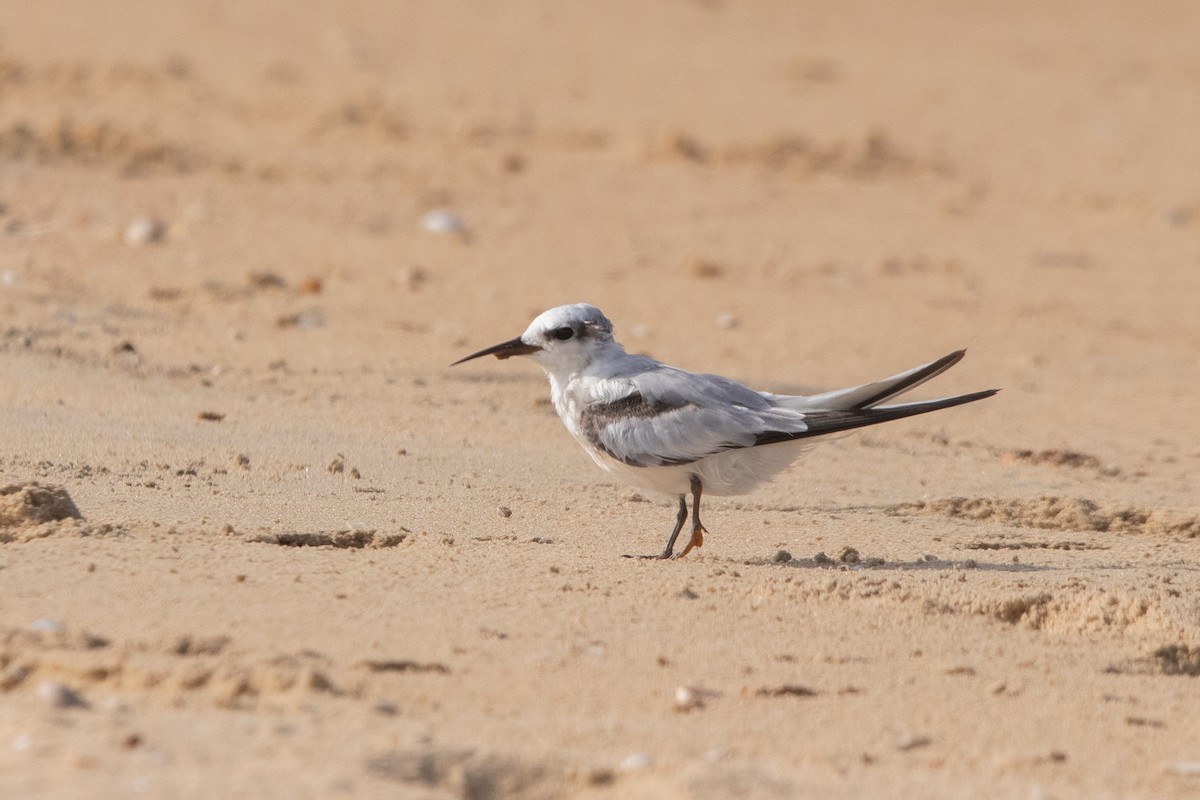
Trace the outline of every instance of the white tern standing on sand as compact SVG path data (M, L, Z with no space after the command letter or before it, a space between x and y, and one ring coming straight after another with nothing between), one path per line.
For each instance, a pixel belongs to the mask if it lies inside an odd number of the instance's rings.
M643 558L677 558L702 545L705 529L699 517L701 494L736 495L750 492L778 474L802 454L806 440L992 397L994 389L929 401L879 405L947 370L964 356L962 349L925 365L873 383L806 396L780 395L756 391L725 377L688 372L640 355L630 355L614 340L612 323L595 307L584 303L555 307L539 315L520 336L469 355L451 365L492 354L500 359L529 354L544 368L551 386L553 404L566 427L600 467L648 490L675 495L679 501L676 524L662 553ZM673 555L675 542L687 520L686 493L693 496L691 538L682 551Z

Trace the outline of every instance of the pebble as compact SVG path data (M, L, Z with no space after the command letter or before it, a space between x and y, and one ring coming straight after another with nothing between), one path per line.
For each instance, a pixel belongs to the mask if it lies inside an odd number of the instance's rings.
M165 226L160 220L149 216L142 216L134 219L126 226L123 236L125 242L128 246L136 247L161 241L165 233Z
M773 563L787 563L792 561L792 556L789 551L781 549L776 552L772 558Z
M324 327L325 323L324 312L318 308L313 308L290 314L284 314L277 318L276 326L280 328L295 328L303 330L314 330Z
M429 281L429 274L421 268L416 266L408 266L398 272L397 275L399 281L405 285L409 291L417 291L425 284Z
M674 698L674 706L677 711L686 713L698 708L702 708L704 704L703 699L700 693L691 687L684 686L676 687Z
M427 232L445 235L463 235L466 231L465 223L456 215L446 209L434 209L426 213L422 219L422 226Z
M48 619L37 619L28 626L30 631L40 632L59 633L65 631L65 626L60 622Z
M694 686L678 686L674 694L674 707L676 711L684 713L704 707L706 698L718 697L720 693L716 691Z
M1164 764L1164 770L1178 775L1200 777L1200 761L1192 762L1179 762Z
M87 703L80 695L67 685L58 681L50 680L44 680L37 686L36 693L38 698L55 708L87 707Z
M927 746L933 741L927 736L918 734L899 738L896 742L895 749L901 752L906 752Z
M1164 219L1169 226L1176 227L1185 227L1191 223L1197 216L1195 211L1190 208L1181 206L1170 209L1164 216Z
M635 753L629 755L622 760L619 765L619 769L623 771L634 771L648 767L651 763L651 758L649 754L645 753Z
M302 294L318 294L322 292L323 288L323 283L321 279L317 277L310 277L303 280L297 287L297 291Z
M15 663L11 663L0 672L0 691L7 691L21 684L29 674L31 670L23 664Z
M688 259L685 263L685 272L694 278L709 279L721 277L725 271L721 264L713 260L696 257Z
M716 316L715 323L718 328L729 330L737 328L739 324L738 318L734 315L730 313L723 313Z
M262 271L253 271L247 274L246 279L249 286L255 289L283 289L287 287L287 283L285 279L277 274L268 270Z

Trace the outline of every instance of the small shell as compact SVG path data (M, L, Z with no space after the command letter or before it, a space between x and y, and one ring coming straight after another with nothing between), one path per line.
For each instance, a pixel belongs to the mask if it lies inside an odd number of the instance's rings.
M689 712L697 708L703 707L703 699L693 688L684 686L676 687L674 699L674 705L676 710L683 713Z
M70 687L63 683L51 680L45 680L38 684L36 691L37 697L52 706L58 708L86 707L87 703L81 696Z
M135 247L161 241L165 233L165 226L160 220L147 216L134 218L126 227L123 234L124 241L128 246Z
M681 686L676 688L674 698L674 704L675 710L681 713L685 713L704 707L706 699L718 697L720 692L696 686Z
M462 219L446 209L435 209L426 213L422 219L422 226L428 233L445 234L464 235L466 227Z
M1191 776L1200 776L1200 761L1194 762L1177 762L1164 764L1165 771L1178 775Z
M65 630L65 626L59 621L47 619L38 619L29 624L29 630L37 632L59 633Z
M646 768L650 765L651 759L650 755L646 753L635 753L627 756L620 762L619 769L623 771L633 771Z

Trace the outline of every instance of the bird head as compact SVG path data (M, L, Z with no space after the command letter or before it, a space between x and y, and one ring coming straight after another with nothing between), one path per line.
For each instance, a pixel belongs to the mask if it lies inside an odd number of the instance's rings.
M520 336L479 351L454 362L452 366L483 356L493 355L500 360L514 356L530 355L549 373L570 372L586 367L601 349L613 342L612 325L599 309L589 304L572 304L555 307L540 314Z

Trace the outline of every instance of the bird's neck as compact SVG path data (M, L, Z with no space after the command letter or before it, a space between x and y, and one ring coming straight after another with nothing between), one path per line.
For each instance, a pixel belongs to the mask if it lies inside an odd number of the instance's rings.
M597 374L601 365L607 370L627 356L622 346L615 342L608 342L603 348L591 354L591 357L568 364L558 364L551 368L545 368L551 388L552 399L560 415L565 413L573 387L578 387L580 381L586 383L611 376Z

